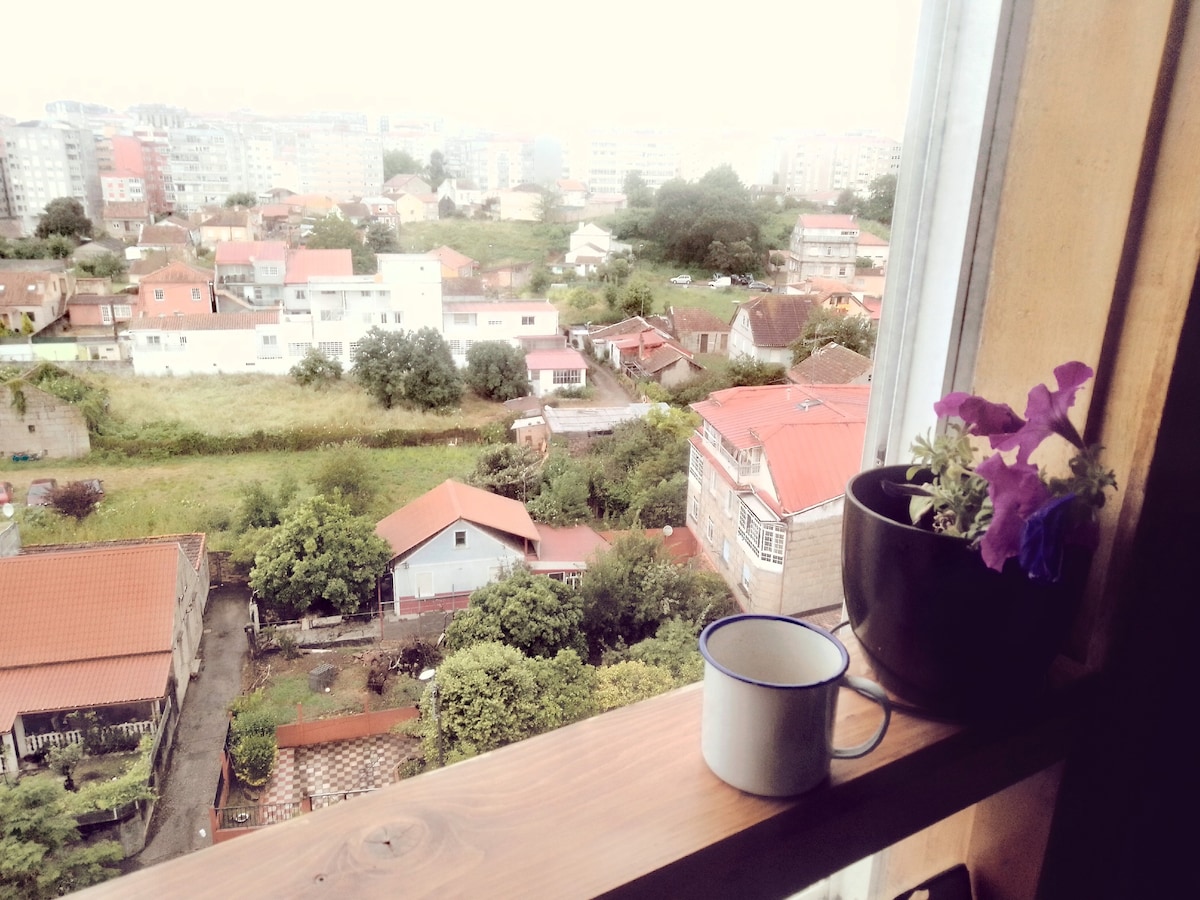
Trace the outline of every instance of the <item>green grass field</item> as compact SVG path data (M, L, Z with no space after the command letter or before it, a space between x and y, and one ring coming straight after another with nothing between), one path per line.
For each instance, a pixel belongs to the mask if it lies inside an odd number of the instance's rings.
M483 267L505 260L544 261L551 253L565 253L569 245L568 234L578 226L574 224L549 224L511 221L497 222L451 218L439 221L406 224L402 227L400 241L403 252L411 253L422 252L446 245L474 259Z

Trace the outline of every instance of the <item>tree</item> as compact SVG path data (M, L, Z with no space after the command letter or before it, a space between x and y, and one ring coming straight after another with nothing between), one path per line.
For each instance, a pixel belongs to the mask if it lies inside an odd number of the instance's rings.
M641 175L640 171L632 171L626 174L623 185L623 190L629 207L649 207L653 205L654 194Z
M552 450L543 467L543 485L539 493L527 503L528 512L537 521L558 526L568 526L577 524L589 518L590 472L586 461L573 459L564 452Z
M115 280L121 279L127 271L127 264L123 257L114 253L105 253L90 258L81 260L76 263L76 267L86 274L101 278L106 277Z
M766 362L747 355L741 355L732 359L727 370L730 386L758 386L776 384L781 384L785 382L785 367L780 364Z
M415 333L384 331L375 326L360 341L352 372L358 383L387 409L397 404L422 409L437 409L452 406L460 402L463 383L444 338L433 328L424 328Z
M433 150L430 155L430 161L426 171L427 179L431 189L436 192L440 186L447 178L447 172L445 168L445 157L441 150Z
M36 228L35 236L43 239L55 234L73 238L91 238L93 233L93 225L86 215L82 202L72 197L59 197L47 204Z
M302 360L289 370L289 375L299 384L304 387L312 386L321 389L328 387L333 383L340 380L343 374L343 368L340 361L329 357L318 348L310 347Z
M356 516L365 513L378 492L376 479L371 467L369 454L360 444L348 442L336 447L326 447L321 450L313 480L314 487L317 493L346 504Z
M670 690L677 686L669 670L641 661L627 660L597 669L596 676L595 700L598 712L604 712L647 699Z
M486 446L477 459L475 468L468 478L468 483L505 497L523 502L537 494L541 484L541 456L530 446L506 443Z
M870 257L858 255L855 260L855 265L856 269L870 269L875 267L875 261Z
M257 197L253 192L245 191L243 192L236 192L228 195L224 203L225 208L245 207L249 208L255 206L257 202Z
M46 251L49 258L58 259L65 259L71 256L74 252L76 248L76 244L72 239L60 234L52 234L46 239L45 244Z
M466 385L483 399L501 402L528 395L530 388L524 354L521 349L501 341L486 341L473 344L467 351Z
M397 174L420 174L422 170L419 161L404 150L391 150L383 152L384 180L389 180Z
M800 336L790 347L793 353L793 365L800 363L826 344L835 342L864 356L870 357L874 349L877 331L871 320L864 316L847 316L834 311L821 309L813 312L805 323Z
M392 555L390 546L375 533L373 522L354 516L347 505L318 494L300 505L274 532L266 547L256 555L249 582L252 589L269 605L294 613L303 613L313 606L324 612L354 613L374 602L376 584Z
M526 569L519 569L503 580L480 588L471 594L468 609L456 615L446 630L446 646L453 651L484 641L496 641L515 648L530 657L552 657L565 648L585 655L587 648L581 632L582 604L578 596L566 585L542 575L534 575Z
M887 174L873 179L868 188L868 196L861 209L861 216L887 225L891 224L896 192L897 179L895 175Z
M295 496L298 486L292 476L286 476L276 491L272 492L261 480L255 480L242 486L237 525L239 531L245 532L251 529L269 529L281 524L283 511Z
M377 262L374 252L364 244L362 235L352 223L338 215L331 213L316 222L305 243L309 249L350 249L352 256L354 274L374 274L377 268Z
M654 212L644 227L644 236L661 245L666 257L686 266L716 266L714 262L740 261L737 268L743 271L753 270L765 249L762 239L760 220L764 214L754 208L748 192L730 166L725 165L706 173L698 182L690 183L676 178L660 187L654 197ZM753 260L749 266L745 265L746 260Z
M88 845L81 844L75 821L65 808L65 791L57 782L44 778L24 778L16 786L0 785L0 897L27 900L58 897L119 875L121 871L113 866L124 857L120 845L112 840Z
M421 700L418 729L427 761L436 759L440 752L450 762L477 755L586 717L594 712L593 672L573 650L561 650L552 658L528 658L516 649L498 642L479 642L447 656L436 670L437 710L435 716L433 688L427 689Z
M439 201L439 219L445 219L454 217L458 214L456 205L452 199L448 196L443 196Z
M59 513L81 521L93 512L104 495L91 482L81 481L73 481L57 487L49 495L49 505Z
M365 243L373 253L397 253L402 250L395 230L384 222L373 222L368 226L365 236Z
M543 266L537 266L530 274L528 283L530 291L534 296L544 296L552 280L550 272Z
M627 316L645 316L653 313L654 305L654 292L650 285L639 278L628 283L620 293L619 308Z
M537 213L538 221L544 224L558 221L558 213L562 203L562 197L558 192L550 189L543 188L537 207Z
M850 188L846 188L839 193L833 208L833 213L848 215L860 215L863 203L854 190Z

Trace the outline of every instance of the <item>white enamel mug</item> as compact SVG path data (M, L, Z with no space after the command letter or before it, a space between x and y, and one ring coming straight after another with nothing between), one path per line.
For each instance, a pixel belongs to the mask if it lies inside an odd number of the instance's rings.
M790 796L812 789L829 776L831 758L855 758L865 755L879 745L890 722L890 705L884 691L872 681L845 674L850 660L844 646L829 632L796 619L772 615L744 614L718 620L704 629L698 642L705 661L702 724L702 757L720 779L746 792L767 796ZM834 748L832 737L839 688L848 686L881 706L884 719L875 734L863 744L849 748Z

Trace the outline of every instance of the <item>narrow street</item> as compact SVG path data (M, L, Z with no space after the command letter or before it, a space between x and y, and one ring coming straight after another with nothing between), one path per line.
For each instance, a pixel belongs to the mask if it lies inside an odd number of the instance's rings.
M612 369L589 358L587 376L589 385L595 389L595 396L587 401L564 403L560 405L574 405L596 407L604 407L625 406L635 401L618 380Z
M200 651L203 662L199 675L189 686L181 711L180 720L165 778L159 786L160 795L143 851L125 862L124 871L131 871L162 862L210 845L209 814L218 784L219 756L226 735L228 703L241 692L243 667L249 656L243 627L248 621L248 590L242 585L225 585L212 591L206 613Z

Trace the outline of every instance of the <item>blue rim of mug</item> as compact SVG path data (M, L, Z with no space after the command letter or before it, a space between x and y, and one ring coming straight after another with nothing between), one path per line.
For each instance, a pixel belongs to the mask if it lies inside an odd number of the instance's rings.
M814 624L790 617L780 615L747 613L725 617L709 624L702 632L699 638L699 649L705 661L727 676L748 684L778 689L808 689L825 685L836 681L844 675L849 665L848 653L844 645L830 632ZM707 644L710 637L718 630L726 626L749 620L779 621L805 628L827 638L837 650L841 659L841 664L837 673L829 678L818 681L802 683L782 683L765 681L748 677L732 670L717 661L710 655Z

